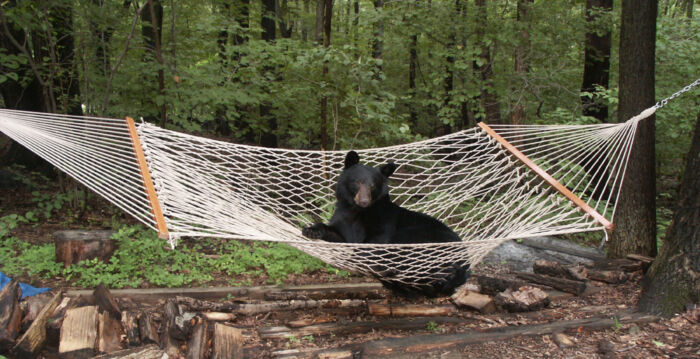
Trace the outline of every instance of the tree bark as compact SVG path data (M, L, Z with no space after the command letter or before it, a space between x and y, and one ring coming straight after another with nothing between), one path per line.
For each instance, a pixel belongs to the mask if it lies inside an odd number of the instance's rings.
M655 128L653 116L639 122L621 193L615 218L616 228L612 234L608 249L608 255L615 258L635 253L654 257L656 253L655 152L654 144ZM656 30L657 0L623 0L622 5L622 19L620 40L619 121L624 121L653 105L655 96L654 87L655 38Z
M511 123L516 124L521 124L526 122L526 116L523 104L524 98L522 94L525 90L527 86L527 81L526 77L529 70L529 64L527 61L527 55L530 45L529 22L528 12L533 3L533 0L518 0L517 5L517 20L521 29L519 35L519 43L516 47L515 52L515 68L516 76L523 79L522 83L523 87L519 90L521 94L518 99L511 115Z
M260 103L259 110L260 120L267 124L260 134L260 145L273 148L276 147L278 142L276 134L277 126L277 120L271 113L271 105L267 103ZM276 27L275 23L276 11L276 0L262 0L263 10L261 18L262 36L262 40L269 42L273 42L276 38ZM274 67L268 66L264 66L264 72L271 72L275 71Z
M687 161L683 179L679 191L679 197L672 222L667 232L667 237L659 255L652 264L645 279L645 283L638 308L644 311L668 316L684 310L684 304L700 303L700 175L700 119L700 113L696 122L694 134L690 149L687 155Z
M476 0L476 33L479 45L481 48L479 57L473 64L481 83L481 101L487 121L491 123L502 123L499 102L493 84L493 72L491 64L492 61L489 46L484 39L486 32L486 27L488 12L486 0Z
M609 87L610 52L611 50L611 32L609 26L602 34L599 26L595 25L601 16L601 12L611 13L613 5L613 0L586 0L586 16L587 28L584 49L584 68L581 92L590 93L594 93L597 85L606 89ZM608 122L608 106L601 101L583 94L581 97L583 115L594 117L601 123Z

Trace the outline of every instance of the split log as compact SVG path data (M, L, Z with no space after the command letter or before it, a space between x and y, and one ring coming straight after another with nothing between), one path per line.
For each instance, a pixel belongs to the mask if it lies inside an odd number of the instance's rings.
M518 291L513 291L509 289L496 295L495 300L498 305L510 312L522 312L539 310L547 306L550 301L547 293L538 288L527 286L523 286Z
M554 342L561 348L567 348L571 347L575 345L574 343L566 334L562 333L554 333L553 338Z
M66 268L71 265L85 259L91 259L98 258L103 261L107 261L112 255L115 249L115 242L110 238L115 231L107 230L81 231L80 230L68 230L64 231L58 231L53 234L54 238L56 258L56 262L63 262Z
M445 351L456 347L492 341L502 341L512 338L524 336L534 336L549 335L560 332L578 331L582 328L591 330L602 329L607 329L616 324L615 320L607 316L565 321L558 321L551 323L518 326L516 327L479 329L453 334L431 334L385 339L347 346L348 349L361 350L364 357L387 357L393 354L401 353L403 355L410 353L414 356L419 353L435 350ZM658 321L659 317L635 313L624 313L617 316L619 323L623 324L636 323L646 323Z
M208 322L201 318L197 317L197 321L193 328L191 337L187 344L187 348L186 359L203 359L206 357L208 350L208 340L207 336L208 330Z
M395 305L374 303L376 304L368 304L368 310L369 314L375 316L391 316L395 317L408 316L424 317L425 316L447 316L455 313L458 310L452 305L417 305L411 304Z
M574 280L582 281L586 280L586 269L582 266L565 266L557 262L541 260L536 260L533 265L533 270L535 274L547 275L554 277L559 277Z
M120 341L122 331L122 327L119 319L113 318L111 312L106 311L99 315L98 320L99 333L98 342L98 351L101 353L111 353L116 352L122 349Z
M46 324L50 317L54 312L56 308L59 304L62 298L63 293L59 291L51 298L36 316L29 328L21 337L13 349L13 352L17 358L34 358L42 349L46 341Z
M15 278L0 291L0 353L9 350L13 345L20 331L22 312L19 304L19 300L21 296L21 290L18 282Z
M240 329L224 325L219 323L215 323L214 326L212 359L224 359L228 358L233 359L239 359L243 358L243 337Z
M66 310L70 308L72 301L76 298L71 298L64 296L62 300L53 313L51 317L46 326L46 333L47 337L46 341L49 343L58 343L60 340L60 331L61 327L65 314Z
M162 359L164 356L164 352L156 345L151 344L151 345L130 349L123 350L109 354L102 355L94 357L93 359Z
M61 328L59 348L59 358L88 358L93 356L97 338L98 316L98 310L97 306L86 306L67 310Z
M475 276L483 294L491 295L495 295L507 289L516 290L521 287L528 284L527 282L520 280L516 280L508 278L498 277L493 276L475 275Z
M166 300L164 311L165 315L163 319L164 329L160 338L161 340L160 345L168 356L174 358L179 357L179 342L174 338L185 338L183 333L176 325L176 319L179 315L179 310L173 299Z
M26 332L31 324L37 317L46 305L52 300L56 293L45 292L26 298L19 302L20 307L22 310L23 315L21 327L22 327L21 331Z
M207 319L205 320L216 322L231 321L235 320L236 316L236 315L232 313L216 312L203 312L199 314L201 314L203 318Z
M586 285L584 282L571 280L568 279L552 277L543 275L520 272L515 272L517 277L528 281L552 287L559 290L577 295L581 295L586 289Z
M136 347L141 345L140 332L138 322L139 316L141 315L141 311L131 310L121 312L121 319L122 325L124 329L126 338L126 342L129 347Z
M292 336L299 338L309 335L326 335L332 333L336 335L341 335L355 333L364 333L379 329L392 330L410 330L425 329L428 322L434 322L438 324L445 323L465 323L464 319L453 317L421 317L417 318L390 319L378 321L347 322L331 323L312 325L300 328L290 328L285 326L269 327L259 328L258 333L262 339L284 339Z
M110 292L104 285L105 284L100 284L93 293L93 296L96 304L104 311L110 312L111 317L121 321L121 310L117 302L114 297Z
M465 307L474 309L484 314L494 313L497 309L497 308L493 300L490 296L478 293L467 289L467 287L460 287L451 297L453 303L459 307Z
M141 343L146 344L150 343L159 344L159 338L157 330L153 323L151 315L143 313L139 316L138 321L139 327L139 331Z

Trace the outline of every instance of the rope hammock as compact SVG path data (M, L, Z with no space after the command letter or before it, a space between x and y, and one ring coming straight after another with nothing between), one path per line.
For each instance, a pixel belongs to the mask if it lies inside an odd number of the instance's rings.
M327 221L333 210L335 181L343 165L344 151L311 151L265 148L224 142L167 130L148 123L134 124L133 120L73 116L0 109L0 130L158 233L174 247L180 237L215 237L284 242L339 268L371 275L380 275L379 269L389 267L399 270L391 280L408 284L440 279L451 268L445 264L476 265L493 249L509 239L613 229L612 222L638 122L651 115L667 101L700 84L698 80L678 93L623 123L607 124L543 126L535 125L487 125L420 142L357 151L365 164L375 166L392 161L399 166L389 182L391 198L401 206L433 216L449 225L463 240L449 243L391 244L332 243L307 239L300 230L318 220Z

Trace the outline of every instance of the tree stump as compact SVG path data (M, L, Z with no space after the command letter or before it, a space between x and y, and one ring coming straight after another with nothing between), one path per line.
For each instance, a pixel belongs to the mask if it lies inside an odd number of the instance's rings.
M115 231L107 230L86 231L74 230L68 230L64 231L58 231L54 233L54 238L56 257L56 262L63 262L65 267L83 260L98 258L103 261L108 260L111 256L115 249L115 242L110 238Z

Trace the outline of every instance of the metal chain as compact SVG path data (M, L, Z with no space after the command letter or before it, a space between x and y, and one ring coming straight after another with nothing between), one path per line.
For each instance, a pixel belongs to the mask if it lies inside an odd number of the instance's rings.
M675 98L699 85L700 85L700 78L699 78L692 83L684 87L684 88L670 96L656 103L654 107L656 109L658 109L665 106L669 101L675 99Z

